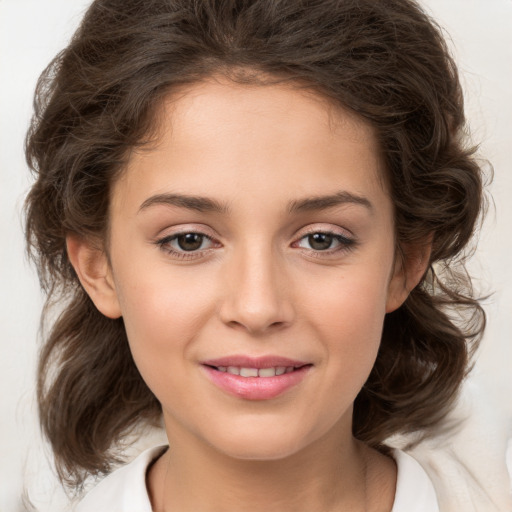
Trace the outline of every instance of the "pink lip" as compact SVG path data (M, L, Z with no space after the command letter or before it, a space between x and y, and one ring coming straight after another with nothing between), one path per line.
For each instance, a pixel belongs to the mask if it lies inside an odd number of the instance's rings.
M312 366L311 363L275 356L270 356L255 358L244 356L231 356L207 361L201 365L210 381L224 391L239 398L250 400L268 400L276 397L298 384L305 378ZM250 368L289 367L296 367L293 372L271 377L243 377L220 371L215 368L220 366L232 366Z

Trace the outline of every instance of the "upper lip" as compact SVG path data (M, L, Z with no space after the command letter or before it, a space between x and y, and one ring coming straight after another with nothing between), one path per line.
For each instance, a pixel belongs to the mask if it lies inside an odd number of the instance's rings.
M242 368L255 368L259 369L277 367L301 367L312 363L304 361L273 355L258 357L254 357L243 355L232 355L220 358L206 360L201 363L204 365L219 367L228 367L230 366Z

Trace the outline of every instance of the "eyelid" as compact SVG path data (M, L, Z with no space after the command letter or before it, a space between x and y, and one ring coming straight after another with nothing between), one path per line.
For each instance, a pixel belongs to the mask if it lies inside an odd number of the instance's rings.
M322 233L327 233L338 234L346 237L347 238L351 238L354 236L351 231L346 228L334 224L324 223L314 223L300 229L298 232L303 234L302 236L313 233L321 232Z
M202 224L199 228L198 225L180 225L176 231L158 236L151 242L161 250L175 258L187 260L195 259L204 257L206 253L210 252L213 248L222 246L221 242L218 242L217 237L213 236L208 232L212 231ZM170 243L178 238L178 237L187 234L197 234L212 242L213 246L205 249L199 249L195 251L189 251L177 250L171 247Z
M352 250L358 245L358 241L352 233L348 230L339 226L328 225L324 224L313 224L302 230L297 234L292 245L315 257L327 257ZM297 247L297 244L305 238L316 233L329 234L339 242L339 247L332 249L320 250L310 249L302 247Z
M195 224L191 223L189 224L179 224L172 226L168 226L164 229L160 230L159 234L154 237L152 241L156 243L160 240L167 239L190 233L195 233L206 237L212 240L218 240L218 234L208 226L204 224Z
M337 225L319 223L310 225L301 229L294 238L291 246L299 249L312 256L319 257L319 258L332 256L353 250L357 246L359 242L350 231ZM207 225L180 225L175 231L156 237L152 242L169 255L177 259L183 259L187 260L203 258L214 249L222 246L217 237L210 234L211 230ZM192 233L200 235L211 242L212 246L205 249L200 249L192 251L178 250L171 247L170 242L176 240L179 236ZM316 233L329 234L338 241L338 247L322 250L297 246L298 243L306 237Z

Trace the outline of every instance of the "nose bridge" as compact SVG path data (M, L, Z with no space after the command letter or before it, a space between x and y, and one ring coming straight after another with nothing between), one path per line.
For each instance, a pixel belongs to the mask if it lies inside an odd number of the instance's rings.
M225 270L227 294L221 308L221 315L224 322L233 326L242 326L251 333L259 333L264 332L270 328L283 327L291 322L293 315L286 279L286 273L283 267L281 258L277 255L271 242L251 240L234 250Z

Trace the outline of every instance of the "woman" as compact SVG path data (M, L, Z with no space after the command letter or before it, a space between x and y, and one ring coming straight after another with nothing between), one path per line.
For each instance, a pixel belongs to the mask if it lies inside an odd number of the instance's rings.
M456 68L434 23L411 1L278 2L264 1L124 1L94 1L69 47L57 57L40 79L36 114L28 137L27 158L39 176L27 200L27 237L50 301L68 299L61 315L48 331L39 366L39 402L42 427L51 442L62 481L77 489L89 475L109 474L117 446L137 426L163 419L170 448L157 447L110 475L86 497L76 510L299 510L438 511L436 492L427 474L413 458L384 443L393 434L429 431L438 425L454 402L483 329L484 316L461 269L463 252L472 236L482 203L481 170L463 140L464 113ZM467 312L463 322L454 321L453 310Z

